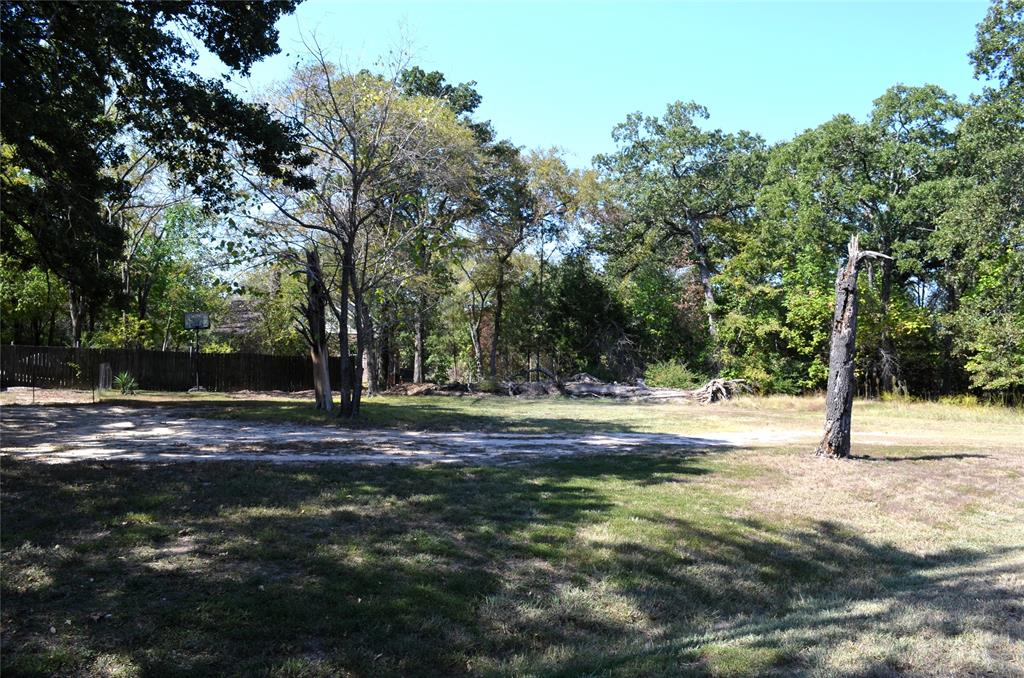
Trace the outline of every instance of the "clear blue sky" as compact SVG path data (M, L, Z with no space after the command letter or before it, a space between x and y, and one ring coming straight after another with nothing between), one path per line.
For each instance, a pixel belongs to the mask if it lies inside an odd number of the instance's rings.
M315 35L322 46L354 67L369 66L408 35L419 66L444 72L450 81L476 80L484 100L477 117L492 120L499 134L529 148L557 145L567 150L572 164L586 165L594 154L613 149L609 131L632 110L659 115L670 100L694 100L710 108L712 125L728 130L747 128L772 141L782 140L842 112L864 117L876 97L892 84L937 84L965 99L978 89L966 53L973 47L975 27L987 10L986 2L582 2L428 2L308 0L279 23L283 53L256 66L247 88L258 89L270 81L283 79L303 48L302 37Z

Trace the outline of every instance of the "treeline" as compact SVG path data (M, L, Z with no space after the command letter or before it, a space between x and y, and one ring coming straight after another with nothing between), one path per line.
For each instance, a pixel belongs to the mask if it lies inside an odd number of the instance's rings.
M126 118L109 133L121 146L97 175L117 178L114 188L96 191L99 217L122 237L114 248L107 234L78 265L89 267L91 277L75 274L39 248L55 221L17 206L44 199L46 164L30 167L4 116L5 242L20 243L3 259L3 337L167 347L187 340L177 319L184 310L211 310L215 321L241 306L246 312L241 329L216 339L215 348L281 352L309 351L319 367L339 353L358 357L332 384L325 368L316 370L319 406L333 407L329 393L339 391L342 414L357 414L364 382L372 393L399 379L484 382L539 373L561 377L585 371L601 378L683 386L713 374L750 379L769 392L801 392L824 387L835 275L851 235L885 256L862 274L857 374L862 395L900 392L929 396L965 391L1014 396L1024 389L1024 51L1024 2L995 1L978 30L977 48L968 56L985 87L967 103L935 86L895 86L880 95L863 121L843 114L774 146L752 132L715 130L706 108L676 101L660 115L632 114L612 131L615 148L585 168L570 168L557 149L525 151L475 115L481 100L473 82L457 84L400 60L379 72L348 70L315 51L258 106L244 103L249 126L211 116L189 118L224 132L210 149ZM8 19L5 15L4 68L8 67ZM7 191L21 197L8 214ZM230 276L236 297L219 284ZM237 15L240 26L258 18Z

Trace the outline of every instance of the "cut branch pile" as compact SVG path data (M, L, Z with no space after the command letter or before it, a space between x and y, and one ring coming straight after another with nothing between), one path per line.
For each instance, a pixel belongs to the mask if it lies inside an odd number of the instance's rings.
M713 379L699 389L687 390L651 388L641 382L635 385L603 382L588 374L578 374L565 383L555 380L524 382L508 381L491 384L490 390L483 390L480 384L465 384L457 383L441 385L431 383L417 384L399 384L388 390L388 395L478 395L485 392L495 395L539 397L559 395L573 397L648 400L689 399L706 404L730 399L739 394L754 392L746 379Z

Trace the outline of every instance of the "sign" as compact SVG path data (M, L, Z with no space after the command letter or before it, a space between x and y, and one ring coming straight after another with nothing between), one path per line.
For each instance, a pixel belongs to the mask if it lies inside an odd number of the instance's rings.
M207 313L193 312L193 313L184 313L184 329L189 330L209 329L210 327L209 315Z

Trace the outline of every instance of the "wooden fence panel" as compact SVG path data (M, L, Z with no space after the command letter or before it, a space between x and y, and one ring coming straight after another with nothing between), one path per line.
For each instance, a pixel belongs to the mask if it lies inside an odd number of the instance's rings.
M136 379L141 389L152 390L183 391L198 384L209 391L268 390L294 391L312 389L312 365L309 356L282 356L246 353L216 354L196 354L127 349L83 349L8 345L0 347L0 383L4 386L34 386L42 388L93 388L97 383L101 363L108 363L114 376L126 371ZM340 358L332 356L330 365L333 384L337 385L340 374Z

